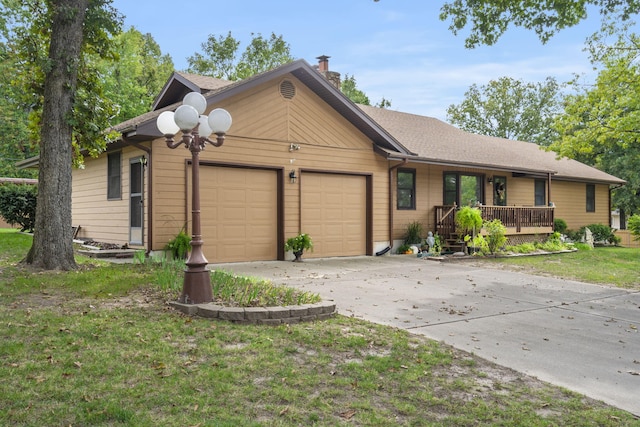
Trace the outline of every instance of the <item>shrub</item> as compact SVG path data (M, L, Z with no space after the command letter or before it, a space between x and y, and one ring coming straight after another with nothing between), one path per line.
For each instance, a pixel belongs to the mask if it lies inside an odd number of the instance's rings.
M627 228L629 229L631 233L634 237L634 240L640 240L640 215L638 214L634 214L628 218L627 224Z
M172 255L174 260L182 260L186 259L188 253L191 248L191 238L186 232L184 227L176 236L167 243L165 249L170 251Z
M567 224L565 220L560 218L555 218L554 221L553 231L563 234L566 232L567 228Z
M421 222L415 221L408 224L405 235L404 243L409 245L416 244L420 244L422 241L422 235L423 231Z
M0 214L9 225L19 225L22 231L33 231L35 224L37 190L37 186L21 184L6 184L0 186Z
M566 230L565 234L571 241L576 242L580 242L583 240L584 234L584 230Z
M506 247L507 251L515 253L526 254L531 253L536 251L536 248L535 244L531 243L523 243L523 244L512 246Z
M607 225L599 224L590 224L580 229L582 237L585 235L585 228L589 228L593 235L594 242L598 242L615 243L615 236L611 227Z
M497 250L503 247L506 242L506 228L498 218L493 220L484 222L484 227L487 234L486 241L488 249L491 254L495 254Z
M473 245L472 247L475 252L475 253L479 253L485 255L490 252L489 251L489 246L487 241L483 235L478 234L474 237L472 241Z
M410 245L407 244L403 244L398 247L396 251L399 254L403 254L407 253L410 249Z
M555 232L550 235L546 241L537 245L538 248L549 252L555 252L560 251L566 249L562 241L560 233Z

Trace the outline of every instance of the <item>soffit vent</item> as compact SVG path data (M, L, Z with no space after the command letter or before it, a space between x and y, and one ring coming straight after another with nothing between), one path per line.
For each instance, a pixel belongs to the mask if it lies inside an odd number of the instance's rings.
M288 100L290 100L294 98L296 93L296 89L294 85L291 81L287 80L283 80L280 84L280 93L282 97Z

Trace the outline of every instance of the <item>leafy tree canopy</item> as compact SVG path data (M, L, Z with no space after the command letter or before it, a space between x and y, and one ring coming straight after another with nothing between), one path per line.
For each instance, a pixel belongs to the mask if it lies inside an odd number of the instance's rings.
M589 50L599 54L593 58L595 64L601 68L594 84L587 86L574 85L576 93L566 98L564 113L556 118L553 125L559 134L559 139L549 147L562 155L588 163L627 181L626 185L615 190L613 200L614 205L628 213L640 212L640 177L637 172L640 168L640 94L640 36L620 34L619 39L614 44L605 46L600 44L601 38L592 38Z
M195 54L187 58L189 64L187 71L193 73L232 81L239 80L270 70L278 66L293 61L288 43L284 41L281 35L277 37L273 32L267 40L260 34L252 34L252 40L243 52L239 55L240 42L229 33L225 36L209 35L208 40L201 45L203 52Z
M343 94L345 94L349 99L355 103L370 106L371 104L369 97L365 94L362 90L358 89L356 80L354 75L346 74L344 78L341 83L340 88ZM391 106L391 101L384 98L374 106L381 108L387 108Z
M440 19L444 21L450 20L449 29L456 35L466 28L470 31L465 41L465 47L473 48L479 45L493 45L503 35L510 25L535 31L539 38L544 43L560 30L576 25L587 17L587 8L591 6L597 8L603 17L613 16L622 21L626 20L640 11L640 2L633 0L578 0L556 1L515 1L493 0L456 0L445 3L441 9Z
M542 145L549 145L553 140L555 136L551 128L554 115L558 113L560 108L559 85L554 78L549 77L542 83L528 83L508 77L502 77L497 80L491 80L487 85L479 86L473 84L465 94L465 99L458 105L450 105L447 110L447 117L450 122L464 130L469 132L503 138L532 142Z
M40 134L46 70L51 68L49 52L52 16L54 4L51 0L28 0L22 1L2 0L0 11L0 28L5 43L8 63L4 64L12 70L10 84L17 89L12 104L29 113L29 140L41 143ZM111 0L89 0L84 22L82 50L79 58L70 62L70 66L76 65L78 70L78 85L75 95L72 115L69 119L73 126L72 145L77 154L83 148L95 153L102 150L110 138L103 130L109 127L117 113L117 108L113 101L105 95L100 73L93 58L115 59L111 37L120 32L122 17L111 5ZM76 160L82 159L78 154Z
M15 177L34 178L37 174L32 170L19 170L15 167L15 163L37 154L37 147L30 143L28 129L28 119L29 109L17 102L20 96L18 88L12 85L11 81L14 74L14 65L8 55L5 43L0 43L0 117L4 117L0 124L0 132L3 136L3 140L0 144L0 177Z
M116 123L121 122L145 113L149 111L155 97L161 90L164 84L174 69L173 61L169 55L163 55L159 46L150 34L143 34L133 27L126 31L116 35L112 38L113 44L113 58L95 58L95 66L103 80L105 96L112 101L117 109L117 114L112 120Z

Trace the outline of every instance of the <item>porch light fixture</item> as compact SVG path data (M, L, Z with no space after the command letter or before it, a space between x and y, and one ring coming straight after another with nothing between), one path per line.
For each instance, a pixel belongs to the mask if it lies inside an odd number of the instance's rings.
M199 153L204 150L207 143L219 148L223 144L225 135L232 123L231 115L224 109L216 108L207 116L203 114L207 105L206 99L199 92L191 92L184 97L183 104L177 108L175 112L165 111L158 116L156 124L161 133L165 136L167 146L172 149L176 148L182 144L191 151L192 157L192 227L191 250L186 265L182 292L179 301L183 303L192 304L211 302L213 298L210 277L210 272L207 267L208 262L204 255L202 248L203 242L201 234L199 176ZM182 131L182 138L174 143L173 137L178 131ZM212 134L216 135L215 141L208 139Z
M295 184L297 179L296 173L295 169L292 169L289 174L290 182L291 184Z
M487 180L489 184L492 184L493 182L493 176L489 176Z

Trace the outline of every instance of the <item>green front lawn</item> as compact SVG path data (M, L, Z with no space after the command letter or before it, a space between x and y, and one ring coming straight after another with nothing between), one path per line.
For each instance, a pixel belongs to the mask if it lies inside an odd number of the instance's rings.
M171 310L165 302L176 297L174 292L154 285L154 265L96 263L85 259L79 271L60 273L32 273L17 264L30 246L30 237L13 232L0 235L0 426L338 426L466 426L475 425L532 426L637 426L639 421L626 412L501 367L445 345L396 329L342 316L327 321L271 327L233 324L186 316Z
M603 284L632 289L640 289L640 249L636 248L608 247L597 247L592 250L580 250L576 252L560 254L501 258L492 259L488 258L481 260L487 264L505 268L517 269L528 273L549 275L591 283Z

